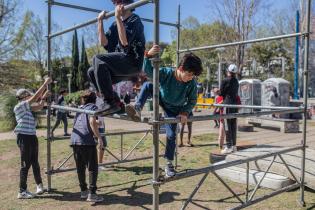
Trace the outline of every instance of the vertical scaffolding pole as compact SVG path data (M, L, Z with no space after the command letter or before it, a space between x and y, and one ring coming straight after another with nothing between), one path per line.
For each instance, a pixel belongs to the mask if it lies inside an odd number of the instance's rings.
M177 23L177 44L176 49L177 47L176 54L176 66L178 69L179 65L179 61L180 51L179 53L180 47L180 20L181 22L180 17L180 5L178 5Z
M300 37L298 36L296 37L295 52L295 57L294 74L294 99L299 99L298 87L299 87L299 69L299 43ZM297 9L296 14L296 33L298 33L300 32L299 27L299 12Z
M153 127L153 208L154 210L158 210L159 208L159 187L158 183L159 173L159 124L154 124ZM154 121L158 121L159 119L159 53L154 59L153 66L154 64L153 81L153 115ZM154 3L154 44L159 44L159 0L155 0Z
M47 191L49 192L51 189L51 173L50 175L51 167L51 138L50 134L51 124L51 117L50 96L48 100L47 117L47 142L46 140L47 148L47 172ZM51 40L49 34L50 36L51 30L51 0L49 0L47 1L48 11L48 18L47 37L47 66L48 76L50 77L52 76L51 67ZM51 91L51 85L49 85L48 90Z
M304 41L305 45L304 46L304 65L303 69L304 79L303 83L304 83L303 95L304 99L304 109L303 130L303 138L302 143L303 147L302 152L301 175L300 194L300 200L299 200L301 205L305 206L304 193L305 188L304 184L305 174L305 167L306 147L306 141L307 117L307 113L308 93L308 66L309 50L310 30L310 24L311 0L308 0L307 7L307 11L306 20L307 22L306 33Z
M178 15L176 30L177 28L177 44L176 49L177 47L176 54L176 68L180 67L179 66L179 59L180 39L180 5L178 5ZM176 140L175 155L175 168L179 167L178 166L178 140L179 134L181 127L180 129L180 125L178 122L176 129Z

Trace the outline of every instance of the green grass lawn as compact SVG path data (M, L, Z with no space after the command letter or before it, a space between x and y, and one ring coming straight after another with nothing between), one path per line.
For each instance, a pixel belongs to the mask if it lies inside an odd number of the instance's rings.
M0 142L0 165L1 169L0 176L0 195L2 199L0 201L0 209L118 209L151 209L152 195L152 187L150 183L152 176L152 160L147 160L121 164L110 167L106 170L99 173L98 182L98 194L103 195L105 199L104 203L95 205L84 201L79 198L79 189L77 177L75 171L56 174L52 175L52 185L53 191L49 194L45 194L35 199L29 200L20 200L16 199L18 189L19 169L19 152L15 140L5 140ZM220 183L213 175L209 175L204 184L194 198L193 203L188 206L188 209L225 209L230 208L239 204L237 200ZM179 165L178 170L204 167L209 164L209 152L217 148L215 144L216 140L216 135L210 134L206 135L196 136L192 139L196 147L184 147L179 149L179 155L178 159ZM202 176L202 175L192 177L164 184L160 186L160 209L179 209L184 201L189 195ZM287 192L250 207L247 209L311 209L315 208L315 194L309 191L306 192L305 199L307 204L307 208L300 208L296 201L299 195L299 191ZM55 169L71 152L68 140L59 140L52 142L52 162ZM130 158L140 157L152 154L152 137L148 136L145 140ZM46 166L46 141L40 137L40 162L44 183L46 183L46 177L44 173ZM120 137L117 136L108 138L110 150L117 155L116 156L120 157ZM140 139L142 135L135 135L124 136L124 154L126 154L129 148ZM227 181L234 190L244 198L245 185L234 183ZM30 191L34 191L35 187L31 169L28 181ZM70 158L69 162L65 164L66 168L74 167L73 158ZM262 189L256 195L261 195L272 190ZM105 160L110 161L115 160L106 153ZM164 160L161 157L160 162L161 166L165 164ZM164 148L161 145L160 149L162 154Z

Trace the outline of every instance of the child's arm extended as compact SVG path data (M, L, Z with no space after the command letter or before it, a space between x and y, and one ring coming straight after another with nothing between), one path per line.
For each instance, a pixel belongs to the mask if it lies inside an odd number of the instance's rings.
M46 89L46 86L50 84L52 81L50 77L47 77L42 85L36 92L36 93L27 100L30 105L32 103L38 101L39 98L42 97L43 93Z
M143 65L145 73L146 73L148 77L153 78L153 67L151 62L152 61L148 59L153 57L160 52L160 48L159 45L153 45L151 49L147 52L145 54L144 65Z
M191 85L189 92L188 91L186 98L187 96L187 103L182 107L181 112L182 113L186 113L188 117L188 113L190 113L193 109L195 106L197 102L197 87L198 86L194 85L192 87Z
M99 132L99 123L97 121L95 116L91 116L89 120L90 125L92 130L94 134L94 136L96 136L98 140L98 144L99 148L102 148L103 146L103 142L101 138L101 136Z
M46 98L50 95L50 92L48 91L46 91L41 98L40 102L35 104L31 105L31 110L35 112L42 110L44 106Z

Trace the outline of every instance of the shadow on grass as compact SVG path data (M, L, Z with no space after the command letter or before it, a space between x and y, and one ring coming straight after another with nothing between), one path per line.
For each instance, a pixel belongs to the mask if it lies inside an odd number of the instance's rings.
M121 185L130 183L134 182L132 186L112 192L108 192L104 194L98 194L104 197L104 201L100 203L92 203L92 206L98 206L105 205L107 206L115 204L121 204L132 207L140 207L144 209L151 209L144 205L152 205L152 193L148 193L137 191L137 189L145 186L152 185L149 183L137 186L137 181L130 181L132 182L127 182L119 185ZM38 199L52 199L60 201L86 201L80 198L80 192L74 192L76 193L71 192L59 191L53 188L50 193L41 195ZM177 192L161 192L160 195L160 204L171 203L176 201L175 197L181 194ZM126 196L122 195L112 194L115 192L119 192L120 191L126 191L128 195ZM149 179L143 179L144 181ZM108 187L104 186L100 188Z
M314 210L315 208L315 204L313 204L313 205L307 208L307 210Z
M214 146L215 147L219 145L216 143L202 144L195 144L195 142L193 147L203 147Z
M130 187L128 188L124 188L127 190L128 196L122 196L115 194L110 193L106 193L104 196L104 202L100 203L96 203L92 206L104 205L123 204L130 207L140 207L144 209L151 209L147 207L144 206L147 205L152 205L152 193L148 193L137 191L138 188L149 185L151 184L148 184L137 186L136 185L137 182L133 182L135 183ZM160 204L171 203L175 201L175 197L180 195L180 193L176 192L163 192L161 193L160 194Z
M98 189L113 187L121 186L124 185L136 182L145 181L146 181L149 183L145 185L141 185L144 186L151 184L148 182L153 179L151 177L149 178L145 178L137 180L131 181L126 182L117 184L110 185L106 185L98 187ZM129 188L127 188L119 190L120 191L128 189Z
M117 165L111 169L113 170L111 171L120 172L127 171L134 172L136 176L137 175L152 174L152 166L147 167L147 166L142 167L136 166L129 166L131 167L125 166L117 166Z

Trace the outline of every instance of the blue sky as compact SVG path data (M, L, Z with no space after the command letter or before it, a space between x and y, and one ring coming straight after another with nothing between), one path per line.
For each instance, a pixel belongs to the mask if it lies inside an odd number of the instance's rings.
M181 5L182 20L190 16L194 16L202 23L211 21L211 12L213 8L211 8L211 2L217 0L160 0L160 14L161 20L175 23L177 20L177 4ZM63 28L67 28L74 25L94 18L98 14L73 9L56 6L53 6L52 14L54 23L55 22ZM113 5L110 0L55 0L60 2L78 5L97 9L110 11L114 9ZM32 10L35 14L40 16L44 21L47 17L47 8L45 0L21 0L23 3L23 11ZM152 19L153 13L153 4L148 4L136 10L136 13L143 17ZM165 26L161 26L160 31L160 41L169 42L172 40L171 33L172 27ZM146 40L153 40L153 25L150 23L144 23L145 27ZM270 1L274 8L283 8L288 4L289 0L279 0L275 1ZM105 29L113 20L112 18L105 23Z
M204 22L208 19L207 10L203 7L208 4L209 0L197 0L199 4L192 4L190 0L162 0L160 4L161 4L161 19L168 22L172 22L176 23L177 19L177 6L180 2L182 9L182 18L192 15L191 11L199 11L193 14L200 22ZM52 12L53 17L53 21L64 28L66 28L93 18L98 14L92 12L88 12L67 8L63 8L58 6L54 6ZM113 5L110 0L59 0L59 2L74 4L78 5L97 9L110 11L114 9ZM47 8L46 4L44 0L23 0L23 10L32 10L35 14L40 16L44 20L47 16ZM136 13L143 17L152 19L153 11L153 4L148 4L136 10ZM169 42L171 39L171 32L172 27L161 26L160 32L161 34L161 41L165 41ZM152 32L153 28L151 23L144 23L145 25L146 36L148 40L152 40ZM110 19L109 22L113 22L113 19ZM106 28L106 22L105 25Z

